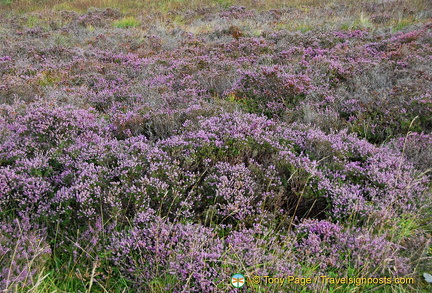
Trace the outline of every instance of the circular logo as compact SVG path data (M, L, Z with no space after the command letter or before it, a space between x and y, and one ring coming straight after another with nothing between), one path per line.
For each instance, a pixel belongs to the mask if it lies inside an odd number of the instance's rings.
M232 276L231 281L232 285L236 288L241 288L245 283L245 279L243 275L241 274L236 274Z

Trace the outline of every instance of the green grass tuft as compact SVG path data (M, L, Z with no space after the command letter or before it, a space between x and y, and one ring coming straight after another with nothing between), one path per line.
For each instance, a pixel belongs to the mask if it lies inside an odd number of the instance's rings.
M139 20L134 17L130 16L132 17L125 17L114 22L113 25L115 27L120 28L124 28L137 27L141 24Z

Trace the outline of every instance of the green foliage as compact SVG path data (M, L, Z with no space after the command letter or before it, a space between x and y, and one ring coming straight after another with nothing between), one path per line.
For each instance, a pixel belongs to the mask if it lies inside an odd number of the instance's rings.
M124 28L137 27L141 24L139 20L132 16L128 17L125 17L121 19L114 21L113 26L119 28Z
M399 220L397 224L398 228L398 232L391 234L398 238L398 240L402 240L403 238L412 236L419 228L418 225L417 220L410 215L403 215Z
M393 32L397 32L402 30L407 27L413 24L414 22L412 18L403 18L399 19L395 26L394 26L392 30Z
M41 86L49 86L59 82L62 80L61 76L55 72L49 71L45 72L43 72L41 77L38 81L38 84Z
M31 14L29 15L28 16L26 22L26 27L31 28L32 28L36 27L39 23L39 18L36 16Z
M154 279L149 282L149 287L150 293L158 293L167 292L166 289L167 288L171 287L179 282L176 276L168 274L167 274L162 277L159 277Z
M213 2L218 4L219 5L224 8L227 8L232 5L232 1L228 0L213 0Z

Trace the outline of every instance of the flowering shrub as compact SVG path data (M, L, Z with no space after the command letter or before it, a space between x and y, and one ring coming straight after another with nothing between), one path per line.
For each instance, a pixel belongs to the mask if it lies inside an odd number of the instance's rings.
M432 138L430 134L411 132L405 137L400 138L395 140L391 142L391 145L402 152L405 157L415 165L418 169L422 171L429 172L432 167L431 149L432 145Z
M44 271L44 267L51 254L51 250L47 243L47 236L46 229L35 227L27 221L16 221L9 223L2 221L0 225L0 256L0 288L6 291L15 289L29 285L34 284L37 279Z
M136 223L136 226L127 231L114 235L109 247L112 251L112 261L133 283L133 287L139 290L148 290L152 283L157 283L158 279L167 278L172 278L172 287L160 288L164 290L170 290L182 288L193 288L202 291L211 291L218 285L213 280L222 280L219 271L219 259L223 250L222 242L216 236L212 229L206 228L199 225L166 223L163 219L157 218L150 222ZM142 283L143 277L149 283Z
M403 247L399 247L393 243L386 240L384 236L376 236L372 235L367 231L358 230L344 231L341 226L326 221L306 220L297 226L297 235L298 241L295 246L301 261L308 263L309 265L320 264L320 269L324 272L334 270L345 270L348 268L358 268L364 275L367 272L376 276L384 276L389 274L399 274L403 275L408 272L407 259L397 255L399 250L403 250ZM317 262L317 254L322 259Z

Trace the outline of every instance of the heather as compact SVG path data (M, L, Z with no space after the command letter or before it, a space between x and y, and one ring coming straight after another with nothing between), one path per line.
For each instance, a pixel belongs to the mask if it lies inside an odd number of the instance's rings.
M431 233L432 104L431 100L432 54L432 6L428 1L368 2L337 1L247 2L234 4L228 1L94 2L64 2L2 1L0 16L0 288L6 292L239 292L345 292L349 291L422 292L431 288L421 275L432 272ZM239 290L230 285L231 276L239 272L245 276L298 277L413 277L414 284L371 285L295 284L247 284Z

